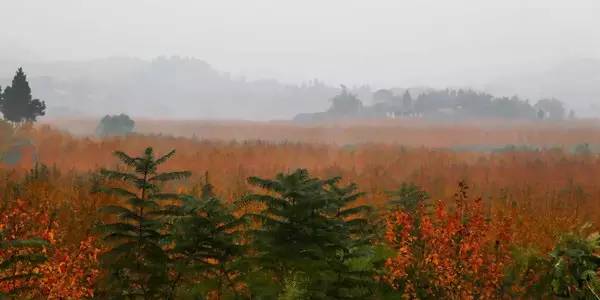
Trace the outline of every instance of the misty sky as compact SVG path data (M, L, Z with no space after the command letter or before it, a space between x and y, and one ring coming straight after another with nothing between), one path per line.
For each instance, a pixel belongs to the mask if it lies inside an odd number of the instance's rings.
M162 55L192 56L205 60L220 70L255 78L269 77L291 82L320 78L331 84L370 84L375 86L442 85L477 85L497 76L532 67L546 66L565 59L582 58L600 58L600 1L511 0L493 1L425 1L357 1L309 0L295 1L273 0L234 1L138 0L5 0L0 7L0 60L76 60L114 56L128 56L151 58Z

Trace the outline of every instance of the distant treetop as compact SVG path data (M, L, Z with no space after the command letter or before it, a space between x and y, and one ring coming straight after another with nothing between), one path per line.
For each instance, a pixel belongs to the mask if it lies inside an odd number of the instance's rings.
M134 131L135 122L126 114L120 114L118 115L107 115L101 119L96 129L97 135L102 137L109 136L119 136L128 134Z
M342 85L342 92L331 99L332 104L329 110L330 113L344 115L346 114L351 115L355 115L360 113L363 107L362 102L353 94L348 91L346 87Z
M39 116L44 116L46 107L45 102L38 99L32 99L31 90L27 78L22 68L19 68L16 73L12 81L12 85L6 87L3 93L0 93L0 108L5 120L18 124L24 122L35 122Z

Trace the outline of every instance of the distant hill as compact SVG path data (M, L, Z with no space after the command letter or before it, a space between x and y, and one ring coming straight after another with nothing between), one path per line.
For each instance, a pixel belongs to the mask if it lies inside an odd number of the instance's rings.
M315 79L298 85L285 84L275 80L250 80L217 70L204 61L194 58L162 57L151 60L121 57L83 61L62 61L39 63L7 61L0 61L0 86L6 87L18 66L23 66L29 77L34 96L47 101L47 117L99 117L106 114L126 113L134 117L204 119L241 119L256 120L289 119L302 112L324 112L330 107L332 98L340 92L340 88L327 85ZM480 89L491 94L501 96L517 95L532 102L542 98L557 98L566 104L567 109L574 109L579 117L600 117L600 60L588 59L578 59L564 62L544 70L522 70L492 81ZM366 105L375 104L372 98L374 91L367 85L348 89ZM434 90L427 87L416 87L409 89L414 97ZM390 91L397 95L404 94L405 88L391 88Z
M567 105L567 107L574 109L580 117L596 117L600 116L600 60L594 59L576 59L562 62L545 70L528 72L521 70L520 75L513 75L504 77L491 82L484 90L494 94L499 94L510 95L517 94L532 99L554 97L563 100Z
M290 118L298 112L306 110L324 110L329 104L327 100L339 92L339 88L328 86L315 79L300 85L287 85L274 80L249 80L233 77L226 73L218 71L202 60L190 58L170 57L172 58L159 58L149 61L133 58L111 58L79 62L28 63L0 62L0 70L5 70L0 76L0 86L6 86L17 67L22 65L28 75L34 96L46 101L48 117L77 116L97 116L123 112L135 116L161 118L247 119L257 120Z

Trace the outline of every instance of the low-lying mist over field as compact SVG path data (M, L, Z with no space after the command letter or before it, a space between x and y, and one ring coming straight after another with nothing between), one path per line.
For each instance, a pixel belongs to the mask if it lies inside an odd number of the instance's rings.
M427 90L471 89L501 98L516 96L534 103L541 99L557 98L581 117L600 117L600 35L595 12L600 9L596 1L578 1L577 5L554 1L503 1L495 3L416 1L376 1L372 3L353 1L315 1L301 2L262 0L257 2L221 1L214 3L177 1L173 2L147 1L143 5L134 2L110 0L82 4L74 0L44 1L29 0L6 3L0 11L0 26L13 29L0 32L0 86L9 85L14 71L19 67L24 67L36 96L48 102L48 117L74 117L124 113L138 117L162 118L271 120L291 119L298 114L325 111L343 84L366 106L374 104L373 94L382 89L390 90L401 96L407 88L414 99Z
M309 78L293 83L285 83L275 78L251 79L217 69L199 58L161 57L147 60L121 57L79 61L33 62L0 61L0 69L8 71L0 75L0 87L10 83L12 73L8 72L22 65L29 75L31 85L37 96L48 101L48 117L99 117L103 115L122 112L140 117L171 119L215 119L276 120L291 119L298 114L325 111L330 105L330 99L342 91L339 84ZM457 87L449 86L405 86L399 79L397 85L376 87L364 84L347 87L365 106L377 103L375 92L385 89L401 96L407 89L416 98L433 90L457 89L471 89L498 97L511 97L516 95L533 103L544 98L557 98L565 104L565 109L571 109L580 117L600 117L600 60L582 59L561 62L544 70L517 70L484 85L470 86L466 84Z

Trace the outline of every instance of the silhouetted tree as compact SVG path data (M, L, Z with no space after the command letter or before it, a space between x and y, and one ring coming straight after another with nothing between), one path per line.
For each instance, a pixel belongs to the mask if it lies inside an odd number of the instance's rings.
M443 110L451 110L456 112L457 116L464 117L487 118L522 119L535 119L537 110L527 101L516 97L502 97L498 98L486 93L477 92L472 90L448 90L432 91L420 95L414 103L414 107L417 112L427 115L430 115Z
M24 73L22 68L19 68L16 73L12 81L12 85L5 88L0 104L0 110L6 120L15 123L20 123L24 121L35 122L37 117L45 115L45 111L46 107L45 102L38 99L32 99L31 90L25 73Z
M106 136L125 135L132 132L136 123L126 114L120 114L118 115L112 115L114 116L107 115L101 119L101 120L96 129L96 134L103 137Z
M346 87L342 85L342 92L336 96L331 100L332 104L331 109L330 107L329 112L336 114L345 115L349 115L358 114L362 110L363 106L362 102L353 94L348 91Z
M413 100L408 90L408 88L403 95L402 98L402 103L403 107L405 110L409 110L412 109L413 101Z
M373 99L375 103L390 103L392 100L394 96L394 95L390 90L386 89L378 89L373 95Z
M492 101L492 111L494 112L491 116L493 117L509 119L535 119L536 115L536 109L527 101L525 101L515 96L514 96L509 98L510 97L494 98Z
M553 98L549 99L541 99L535 104L535 108L540 109L548 113L548 119L553 120L561 120L565 118L566 111L562 102L556 99Z

